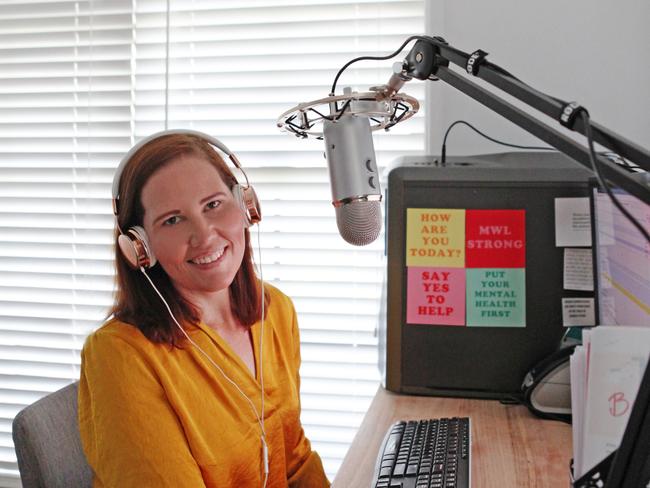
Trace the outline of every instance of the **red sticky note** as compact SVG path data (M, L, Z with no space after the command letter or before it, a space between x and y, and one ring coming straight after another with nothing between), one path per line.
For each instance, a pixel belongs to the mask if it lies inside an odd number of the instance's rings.
M526 243L525 234L525 210L466 210L466 268L524 268Z

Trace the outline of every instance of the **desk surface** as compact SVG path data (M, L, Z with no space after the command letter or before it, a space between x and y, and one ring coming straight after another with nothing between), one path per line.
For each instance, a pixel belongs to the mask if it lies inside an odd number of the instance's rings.
M412 396L394 394L380 387L345 458L333 482L333 488L363 488L370 487L377 454L386 431L391 424L398 420L461 416L470 416L472 424L472 449L471 454L472 488L516 487L554 488L570 486L568 468L571 455L571 426L557 421L543 420L533 416L524 405L504 405L496 401L488 400Z

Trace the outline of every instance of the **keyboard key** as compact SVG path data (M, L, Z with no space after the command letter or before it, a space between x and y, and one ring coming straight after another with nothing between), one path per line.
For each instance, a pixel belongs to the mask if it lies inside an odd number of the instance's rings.
M396 452L400 437L398 434L392 434L389 438L389 439L384 452L386 454L392 454Z
M390 477L390 476L392 472L392 467L390 466L382 468L381 469L379 474L379 478L385 478Z

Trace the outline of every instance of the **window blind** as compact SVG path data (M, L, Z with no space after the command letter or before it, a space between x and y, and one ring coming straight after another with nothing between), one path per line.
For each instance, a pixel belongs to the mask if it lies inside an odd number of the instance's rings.
M424 31L424 1L266 0L172 0L158 0L4 1L0 1L0 486L20 486L11 436L11 420L21 408L79 378L79 355L85 336L101 324L112 301L113 281L112 217L109 194L113 171L124 153L140 138L165 128L193 128L215 135L237 154L262 201L264 218L259 228L262 276L293 298L299 315L302 345L302 419L307 434L322 457L329 477L333 478L378 385L376 328L382 276L383 236L370 245L359 249L342 241L336 228L322 141L296 139L276 129L276 117L295 104L327 96L336 71L353 56L390 54L408 36ZM424 115L420 115L374 138L380 168L399 156L423 152ZM338 83L362 91L389 80L391 62L364 62L350 66ZM423 101L424 85L412 82L405 91ZM254 231L255 255L258 260L257 237Z

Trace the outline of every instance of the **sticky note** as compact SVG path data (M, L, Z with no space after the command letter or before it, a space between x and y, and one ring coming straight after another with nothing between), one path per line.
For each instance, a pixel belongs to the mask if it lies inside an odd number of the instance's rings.
M498 268L493 269L466 269L467 284L466 288L467 294L466 302L467 326L518 327L525 327L525 269Z
M448 267L461 268L465 267L465 210L459 209L426 209L408 208L407 213L407 221L406 230L407 234L406 257L406 266Z
M465 322L465 270L456 268L409 267L407 281L407 323L414 324L449 325L463 326Z
M524 268L526 260L525 210L466 210L466 267L471 268Z

